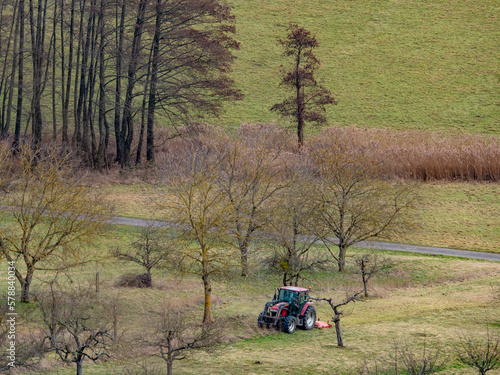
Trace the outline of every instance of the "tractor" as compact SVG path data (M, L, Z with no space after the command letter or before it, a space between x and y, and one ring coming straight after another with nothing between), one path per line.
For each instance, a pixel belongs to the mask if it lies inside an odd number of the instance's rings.
M289 286L284 286L276 290L273 300L266 303L264 309L260 314L258 318L258 326L261 328L267 327L268 328L273 327L286 333L292 334L298 327L305 330L310 330L314 328L316 319L316 310L309 298L309 289Z

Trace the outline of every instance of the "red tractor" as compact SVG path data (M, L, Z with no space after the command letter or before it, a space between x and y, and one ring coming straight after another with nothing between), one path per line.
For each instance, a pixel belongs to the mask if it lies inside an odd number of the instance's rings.
M264 310L260 314L258 318L258 325L260 328L267 327L274 327L281 330L286 333L293 333L297 327L306 330L310 330L314 328L316 317L316 310L309 298L309 290L304 288L297 287L285 286L276 290L273 300L266 303Z

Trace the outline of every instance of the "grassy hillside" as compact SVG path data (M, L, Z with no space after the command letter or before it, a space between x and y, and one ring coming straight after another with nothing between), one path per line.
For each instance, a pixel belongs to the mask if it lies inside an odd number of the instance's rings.
M430 2L389 0L330 1L318 0L251 0L231 0L237 20L237 39L242 43L232 76L246 96L243 101L226 107L228 112L219 120L221 124L232 127L242 122L258 122L281 121L268 110L273 104L283 99L285 92L278 88L280 65L287 65L276 40L286 35L288 23L298 23L317 35L320 45L316 54L322 62L318 74L324 85L335 93L340 104L329 109L329 123L335 125L379 126L396 128L459 129L471 132L500 133L500 78L499 61L500 25L497 16L500 7L495 0L466 1L452 1L438 0Z

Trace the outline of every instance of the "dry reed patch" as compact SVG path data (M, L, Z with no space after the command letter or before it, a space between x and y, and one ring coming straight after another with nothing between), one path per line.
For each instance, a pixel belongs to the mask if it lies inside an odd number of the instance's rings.
M400 131L378 128L360 128L352 126L344 128L335 127L327 129L309 143L308 148L315 148L316 143L329 139L333 147L343 146L352 149L370 149L375 162L380 162L386 175L395 178L400 178L424 181L444 180L449 181L500 181L500 137L492 135L473 134L454 132L439 132L415 130Z

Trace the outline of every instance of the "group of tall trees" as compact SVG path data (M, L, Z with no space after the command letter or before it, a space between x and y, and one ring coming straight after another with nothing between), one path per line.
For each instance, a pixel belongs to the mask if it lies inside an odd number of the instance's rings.
M242 276L248 276L254 264L256 248L263 246L273 248L268 264L282 274L284 285L298 285L305 271L311 270L335 260L339 272L346 272L346 256L348 248L360 242L383 235L389 237L411 228L416 197L411 185L392 183L385 180L378 161L373 158L371 149L359 149L349 140L334 132L323 132L312 150L305 146L298 154L286 131L273 125L243 125L234 137L209 128L205 133L166 152L162 161L158 160L159 174L162 183L156 188L155 201L168 212L167 220L178 232L183 244L177 250L178 268L197 276L203 281L205 302L204 321L211 321L212 279L236 266L241 267Z
M232 52L239 47L233 36L235 30L230 7L220 0L5 0L0 2L0 133L3 138L12 135L15 148L23 134L31 134L34 146L42 143L42 134L52 134L53 138L59 137L64 144L71 144L79 149L88 164L99 168L107 164L114 132L115 160L123 166L131 164L135 150L135 162L140 162L145 140L147 160L154 160L155 119L160 111L162 116L170 121L191 119L202 113L218 113L224 100L238 99L241 95L227 75L234 57Z

